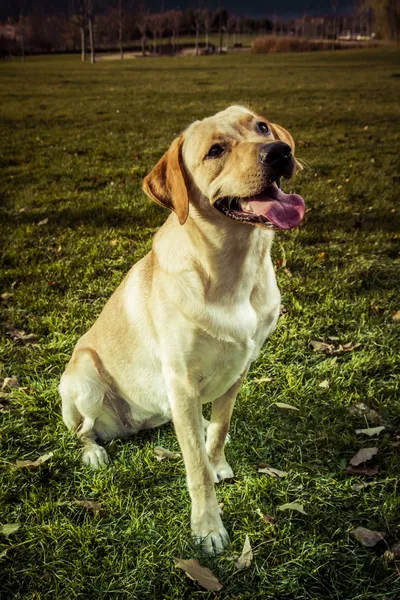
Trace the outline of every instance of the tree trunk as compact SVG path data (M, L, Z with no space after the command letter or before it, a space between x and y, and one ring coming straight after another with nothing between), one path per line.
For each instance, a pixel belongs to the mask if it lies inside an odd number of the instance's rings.
M206 30L205 41L205 48L207 53L208 53L209 43L209 34L208 30Z
M141 40L141 44L142 56L145 56L145 47L146 35L145 30L142 34Z
M93 16L89 15L88 21L89 27L89 37L91 56L91 64L95 64L95 53L94 42L93 21Z
M222 15L220 11L219 20L219 54L221 55L223 51L222 48Z
M84 62L85 62L86 56L86 49L85 28L84 24L80 27L81 37L81 61Z
M119 4L118 9L119 9L118 13L119 23L119 42L120 54L120 58L122 61L124 57L123 50L123 28L122 19L123 15L122 6L122 0L119 0Z
M196 39L195 43L196 55L197 57L199 54L199 23L196 23Z
M24 36L23 16L21 13L20 18L20 35L21 55L21 59L23 63L25 60L25 55Z

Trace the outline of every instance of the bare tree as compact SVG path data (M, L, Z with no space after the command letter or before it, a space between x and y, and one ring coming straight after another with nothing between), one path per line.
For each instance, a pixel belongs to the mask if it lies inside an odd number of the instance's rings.
M86 57L86 25L87 19L86 0L79 0L79 13L78 20L80 32L81 44L81 61L85 63Z
M195 48L196 56L198 56L200 51L199 46L200 29L203 18L203 11L201 10L194 10L193 13L193 17L195 28Z
M332 45L332 49L333 51L335 47L335 43L337 35L337 18L338 0L332 0L332 8L334 12L333 23L333 34Z
M25 62L25 25L24 18L22 10L21 11L18 21L18 30L20 41L21 54L21 58L22 62Z
M153 53L155 54L157 51L157 40L160 47L161 43L161 39L165 26L165 19L163 14L160 13L156 14L149 15L148 26L153 36Z
M142 12L137 14L136 19L136 24L141 36L141 48L142 56L145 56L146 50L146 36L147 30L149 26L149 16L147 12Z
M179 34L182 21L182 12L177 10L169 10L165 15L167 27L171 30L172 34L172 44L174 53L176 53L177 45L179 46Z
M86 4L87 14L89 33L89 39L91 58L91 64L95 64L96 57L95 56L94 33L94 6L95 0L85 0Z
M205 31L205 46L206 52L208 52L209 46L209 34L211 30L213 21L213 15L211 11L206 9L202 11L202 18L203 24Z

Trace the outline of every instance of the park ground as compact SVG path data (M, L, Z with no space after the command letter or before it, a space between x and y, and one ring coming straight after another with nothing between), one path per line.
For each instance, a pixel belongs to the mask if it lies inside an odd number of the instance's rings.
M78 57L31 57L23 64L15 60L0 63L1 155L1 378L16 377L15 388L5 387L0 398L0 599L185 599L214 597L174 566L174 557L195 558L212 570L224 586L218 594L223 599L321 600L325 599L394 600L400 596L399 564L386 552L400 538L399 455L400 424L399 371L399 130L400 52L394 48L295 55L247 55L151 59L81 65ZM93 472L82 466L76 438L62 424L57 382L79 336L90 326L131 265L150 249L152 238L167 214L143 195L140 183L174 137L189 123L235 103L245 104L291 131L297 143L297 155L308 167L285 187L303 194L308 210L304 224L296 230L277 234L273 252L284 307L279 325L254 364L237 400L227 454L237 478L216 487L232 545L219 557L205 557L189 541L189 503L182 460L156 460L154 446L180 451L172 425L142 433L132 440L109 442L110 466ZM346 469L352 456L366 446L379 451L367 465L376 475L351 475ZM368 549L350 533L358 526L385 533L385 540ZM246 570L238 571L231 556L240 553L247 533L253 549L253 562ZM52 454L40 467L16 467L16 461ZM257 471L261 462L287 473L277 478ZM355 430L385 425L373 439ZM291 501L303 505L304 512L278 510ZM310 341L327 342L325 351L315 351ZM299 410L281 408L277 402L291 405Z

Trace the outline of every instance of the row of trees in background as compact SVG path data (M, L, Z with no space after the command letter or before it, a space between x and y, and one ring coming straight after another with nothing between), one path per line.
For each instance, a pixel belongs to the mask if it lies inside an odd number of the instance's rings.
M400 0L360 0L353 16L337 18L338 0L332 0L333 17L309 17L305 14L300 18L287 22L275 15L273 19L240 17L231 14L223 8L213 11L207 9L171 10L154 14L128 0L69 0L69 14L55 14L47 16L41 11L24 17L22 10L19 17L0 25L0 54L15 53L19 50L22 55L27 52L80 52L83 62L89 49L92 63L95 63L95 47L104 50L119 48L121 60L124 55L124 49L139 50L144 56L149 50L154 54L161 51L175 53L181 48L180 36L193 36L195 53L200 53L200 41L202 37L203 52L215 51L215 46L209 43L211 33L218 34L217 50L222 53L222 42L224 33L226 49L237 43L239 34L248 34L254 36L272 33L279 35L326 38L333 39L346 32L357 31L365 35L370 35L372 24L380 37L400 41Z

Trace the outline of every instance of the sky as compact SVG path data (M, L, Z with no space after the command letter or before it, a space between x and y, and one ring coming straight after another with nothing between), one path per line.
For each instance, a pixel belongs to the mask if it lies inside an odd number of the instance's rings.
M336 1L338 14L351 14L356 0L230 0L142 0L142 3L154 12L176 8L184 9L189 8L207 8L215 10L221 5L230 12L240 16L245 15L255 17L267 17L272 18L275 14L283 18L291 18L305 14L313 15L328 15L333 14L332 6ZM24 14L30 14L34 8L44 14L67 12L74 4L74 0L0 0L0 19L4 20L9 16L16 16L20 11L20 7L24 7ZM95 0L98 6L118 6L118 0ZM130 3L136 6L140 4L140 0Z

